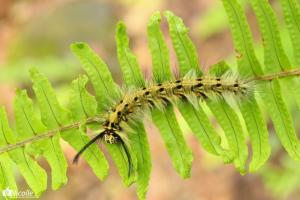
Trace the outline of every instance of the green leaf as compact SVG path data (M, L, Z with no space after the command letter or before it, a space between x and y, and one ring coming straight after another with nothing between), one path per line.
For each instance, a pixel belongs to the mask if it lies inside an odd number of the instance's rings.
M218 101L209 99L210 100L205 101L208 106L215 116L220 125L224 131L230 148L233 152L235 158L234 163L237 169L243 174L246 172L246 163L248 155L248 151L243 132L241 123L237 115L237 112L226 102L225 98L219 98ZM218 75L222 75L228 71L229 69L228 65L222 61L212 66L209 70L209 74Z
M130 124L131 128L133 132L128 134L129 139L131 142L132 149L136 156L137 160L137 193L140 199L146 199L146 194L150 179L151 167L151 162L150 149L145 129L142 122L136 122L134 125ZM145 87L145 82L142 75L141 70L139 66L135 55L131 51L129 47L129 39L126 33L126 27L123 22L119 22L117 26L116 34L117 48L118 59L120 64L123 75L123 79L125 83L128 87L132 86L139 87Z
M266 126L266 122L263 117L255 98L251 95L247 100L239 102L239 107L243 116L250 138L250 139L252 146L252 159L250 164L249 169L250 172L254 172L258 170L268 159L270 155L271 150L270 145L268 139L268 131Z
M153 121L158 128L162 137L164 141L168 152L172 159L173 165L178 173L184 178L188 178L190 175L191 166L193 159L192 151L188 147L185 141L180 128L177 122L175 114L171 105L166 107L164 111L159 111L161 110L156 109L152 111L152 117Z
M62 127L63 124L67 124L71 122L70 114L67 110L60 105L58 101L54 90L51 85L49 81L45 76L41 74L34 68L33 67L30 71L31 78L33 83L33 88L37 98L41 112L42 122L46 125L48 129L55 129L59 127Z
M37 164L37 162L32 159L26 154L24 146L10 151L9 155L16 164L31 189L32 189L36 196L40 196L40 194L46 190L47 186L47 175L45 171ZM15 143L10 143L15 136L13 134L12 130L10 129L5 111L3 107L1 107L0 112L0 135L4 136L6 144L13 144Z
M264 51L264 63L266 68L266 72L276 72L291 69L291 65L286 54L283 49L279 33L279 29L276 20L275 15L270 4L268 4L267 0L251 0L251 3L256 15L262 35L263 39Z
M69 115L64 108L60 106L58 101L57 101L55 93L49 81L34 68L30 70L30 72L33 83L33 88L38 101L41 112L41 117L43 124L45 124L48 130L54 130L60 127L64 124L70 123ZM59 188L63 184L67 183L67 178L66 174L67 170L67 164L63 153L61 149L56 147L59 145L60 133L57 129L57 133L51 138L51 144L53 147L52 151L55 151L55 155L47 149L45 156L49 157L49 159L57 159L57 163L59 163L59 169L55 170L61 172L58 174L53 173L54 179L52 186L55 189Z
M27 95L27 94L26 90L21 90L17 89L16 92L16 96L14 100L14 109L16 125L16 129L18 134L18 140L23 140L29 138L34 135L45 132L46 131L46 127L41 123L33 109L33 105L32 101Z
M246 17L241 6L240 6L236 0L223 0L223 2L229 21L232 32L233 39L235 48L239 55L237 57L238 67L240 74L245 76L254 75L262 75L263 73L260 64L257 59L254 52L253 45L253 40L251 36L249 25L247 24ZM270 155L270 146L268 140L268 131L266 126L266 122L263 118L262 113L259 108L255 98L253 96L249 96L249 99L239 101L239 107L243 116L251 140L253 153L252 158L250 165L250 172L254 172L266 162Z
M262 90L261 95L264 100L266 106L273 121L276 132L282 144L291 157L296 160L300 162L300 144L296 134L295 127L294 129L292 118L287 108L281 93L280 90L280 85L278 80L273 80L272 82L268 82L261 86Z
M42 112L42 121L46 124L49 129L51 128L53 129L61 127L62 124L67 124L71 122L71 117L67 110L60 106L58 102L54 91L51 85L47 79L36 71L32 69L31 73L33 80L34 85L33 86L35 92ZM108 172L108 165L106 160L101 152L95 146L90 148L85 152L84 152L83 156L88 162L95 172L97 169L96 174L101 180L104 179ZM75 129L71 129L62 132L61 135L71 146L77 150L80 150L85 144L89 142L89 138L80 131ZM66 165L62 162L61 168L66 170ZM88 107L86 104L85 107L88 111ZM89 98L86 94L84 98ZM90 112L95 113L95 110ZM87 82L85 80L84 84ZM84 95L82 93L82 98ZM76 86L78 87L78 83ZM74 112L80 113L76 111ZM82 91L82 84L81 89ZM79 103L83 104L82 102Z
M172 40L173 47L176 53L177 58L178 58L180 70L180 74L183 75L187 74L189 71L193 69L196 73L199 76L203 74L200 70L199 67L198 55L195 47L188 35L188 29L184 24L181 18L175 16L172 12L168 11L167 10L164 14L164 15L167 19L169 27L169 33Z
M56 128L61 127L62 124L67 124L71 122L71 118L69 113L65 109L61 107L49 82L45 77L41 75L36 71L32 70L31 72L34 84L33 87L37 96L38 101L40 105L42 112L42 119L44 123L49 128ZM102 180L107 175L108 167L107 161L105 159L103 154L94 146L88 149L82 156L87 159L88 163L90 164L94 171L100 169L100 171L96 171L96 175ZM80 150L89 140L88 136L83 135L80 131L74 129L62 131L61 135L68 143L77 150ZM66 165L62 165L61 168L65 169ZM86 105L87 110L88 106ZM88 98L87 96L84 97Z
M276 72L281 71L288 70L292 68L287 56L283 48L279 32L278 24L277 23L274 12L270 4L265 0L257 1L259 0L252 0L252 5L258 19L259 23L260 29L262 33L264 44L264 57L265 71L269 73L272 72ZM300 108L300 94L299 79L291 78L287 78L281 81L282 85L286 85L293 95L297 102L298 107Z
M132 151L135 153L137 160L137 174L138 172L137 181L137 192L139 199L146 199L146 195L149 184L152 165L151 160L150 149L146 132L144 127L142 123L136 123L136 125L132 127L134 131L134 132L128 134L129 139L132 147Z
M188 147L185 141L173 110L173 106L169 105L167 108L161 111L157 110L152 110L152 118L156 126L158 127L163 138L169 154L172 159L173 165L175 168L183 178L189 177L190 175L191 164L193 159L193 156L191 151ZM147 30L148 36L148 43L152 58L153 76L156 81L166 81L171 79L172 75L170 70L169 59L169 52L165 43L162 32L160 30L160 22L161 18L159 13L157 12L152 15L148 24Z
M110 99L115 99L119 94L117 89L117 85L114 82L107 66L101 58L94 52L90 48L87 44L81 42L79 43L73 43L71 46L72 51L79 59L84 69L87 73L90 78L93 86L96 93L96 99L98 103L97 111L100 113L104 112L106 107L111 104ZM128 171L127 173L128 165L127 160L124 158L123 152L119 146L107 144L106 147L109 148L109 152L117 167L120 175L123 179L124 185L130 185L134 181L134 177L128 177Z
M0 108L0 119L1 127L0 125L1 130L0 139L0 147L5 146L7 145L16 143L16 138L10 128L8 123L6 114L5 109L2 105ZM9 131L6 131L7 130Z
M300 66L300 7L299 3L295 0L280 0L283 9L285 20L286 23L288 28L291 40L293 47L295 60L296 62L296 66ZM300 83L300 79L298 78L293 80L288 80L287 88L293 91L294 97L296 99L298 107L300 108L300 86L299 88Z
M285 21L287 25L291 39L294 51L294 56L296 61L296 65L300 66L300 10L299 1L295 0L280 0L283 10Z
M72 118L75 121L84 120L88 118L96 115L97 103L97 102L94 96L89 93L86 89L86 85L88 81L88 80L87 76L83 75L77 79L72 82L72 90L70 94L69 103L69 107L71 112Z
M265 72L275 72L290 69L291 67L290 63L283 49L280 38L279 33L278 25L276 21L275 15L271 7L266 0L251 0L252 6L258 19L260 29L262 33L264 44L264 54ZM277 134L281 142L285 148L292 158L299 161L300 156L300 152L299 150L300 144L295 131L291 115L288 110L287 106L282 97L280 86L276 79L272 81L272 82L262 86L262 90L261 94L267 107L271 117ZM300 92L298 93L299 88L296 88L296 84L292 80L290 77L285 80L281 82L286 84L296 97L299 99ZM286 144L294 144L293 146Z
M167 80L171 80L172 74L170 70L169 51L165 41L164 40L163 35L160 29L160 27L161 17L159 12L155 12L150 18L150 19L147 26L148 44L152 59L152 64L153 78L154 78L156 82L162 82Z
M200 106L200 104L198 109L194 108L192 104L183 102L179 102L178 105L178 109L193 132L199 140L205 150L215 155L221 156L224 162L228 163L232 161L233 157L232 153L227 150L224 150L221 146L221 139L220 137L213 127L209 119L206 114Z
M26 139L39 134L45 133L47 129L36 115L33 108L33 104L31 99L27 95L26 90L16 90L16 97L14 103L14 109L16 125L16 129L18 133L18 140ZM57 189L63 185L67 182L66 171L66 167L61 167L67 165L67 164L60 146L58 136L53 136L51 138L34 143L30 144L30 148L32 148L35 152L40 152L44 155L52 170L52 188Z
M222 0L225 9L228 17L229 23L231 30L235 49L238 54L237 56L237 60L239 68L239 72L244 76L255 75L262 75L263 71L258 61L254 52L253 43L253 39L251 35L250 29L248 24L243 10L240 4L238 4L237 0Z
M22 147L10 151L9 154L13 161L15 162L24 178L29 186L38 198L47 188L47 175L44 169L39 166L37 162L32 159L26 154L25 149Z
M135 155L132 151L132 149L129 149L129 152L131 156L132 161L133 169L130 170L129 161L127 158L126 153L124 149L121 145L120 143L115 144L113 145L106 143L105 144L105 145L112 158L116 165L118 169L120 176L122 177L123 183L125 186L129 186L134 182L136 181L136 176L135 174L137 165L137 161Z
M200 141L205 150L211 153L216 155L220 155L227 164L232 159L232 155L229 151L225 150L221 147L221 139L212 126L208 117L205 113L201 107L196 108L192 105L188 103L180 103L178 108L180 112L191 129L196 136ZM201 76L203 74L199 68L198 60L198 56L195 48L190 38L189 38L187 29L180 18L176 16L170 12L166 12L165 15L167 18L169 26L169 33L171 37L172 43L176 53L177 58L180 64L179 66L182 77L190 71L193 70L197 72L197 75Z
M93 85L96 94L96 98L98 105L97 111L100 113L105 110L105 109L109 103L110 98L114 99L117 95L116 85L113 80L110 71L105 63L87 44L82 42L80 42L71 44L71 50L77 57L81 63L84 69L88 75Z
M83 121L89 117L96 115L96 101L94 96L90 95L86 89L86 86L88 79L85 75L80 77L72 82L72 89L70 97L70 102L69 106L71 111L74 122L81 120ZM100 180L102 180L107 176L109 167L108 163L103 154L98 147L97 143L93 143L90 147L86 149L82 155L83 158L87 161L89 165ZM73 143L72 141L72 146L77 150L79 150L86 144L90 141L89 137L86 134L86 128L82 128L79 130L73 130L72 137Z
M215 116L220 125L224 131L230 148L234 154L235 158L234 163L236 167L242 174L246 172L246 163L248 155L248 151L245 139L240 121L235 111L228 104L224 99L220 99L219 101L212 101L210 100L206 101L207 104Z
M129 86L145 87L145 82L143 77L136 57L131 51L129 47L129 39L126 33L126 27L124 23L120 21L117 25L115 38L117 45L117 52L119 64L120 64L124 79L126 85Z
M7 153L2 153L4 154L0 154L0 189L1 191L7 188L11 189L12 190L17 191L17 187L16 182L14 177L13 168L13 164Z

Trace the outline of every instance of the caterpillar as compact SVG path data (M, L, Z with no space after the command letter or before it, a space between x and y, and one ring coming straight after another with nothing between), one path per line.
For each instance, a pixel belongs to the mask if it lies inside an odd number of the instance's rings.
M217 75L213 76L205 75L207 76L195 77L193 72L189 73L182 79L178 79L171 81L159 83L151 83L146 87L137 89L133 91L124 94L120 101L110 108L108 113L104 117L102 124L103 131L90 140L75 156L72 163L77 163L80 156L90 145L100 139L109 144L121 144L126 154L129 167L128 175L129 177L132 169L132 159L129 151L129 147L121 133L124 131L124 127L131 121L135 121L136 114L141 112L139 111L149 110L156 108L161 109L170 104L176 104L176 101L186 101L193 103L193 99L207 101L205 100L216 98L224 98L229 95L233 95L241 99L247 99L247 96L253 95L254 88L255 83L259 81L269 81L278 78L297 75L300 75L300 70L298 69L263 76L259 76L248 79L244 79L231 73L226 73L220 76Z

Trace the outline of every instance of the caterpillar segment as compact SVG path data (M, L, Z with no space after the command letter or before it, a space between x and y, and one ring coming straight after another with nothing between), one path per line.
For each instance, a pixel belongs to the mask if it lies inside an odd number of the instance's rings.
M140 117L137 117L138 113L142 113L146 110L150 110L154 108L162 109L167 105L171 103L173 104L177 101L188 101L192 104L192 99L204 100L212 99L216 97L225 97L226 95L245 96L251 91L251 82L230 76L226 75L218 77L207 76L199 77L192 77L186 76L185 78L157 84L152 83L147 86L124 94L123 98L116 105L109 109L109 111L104 117L104 121L102 125L103 131L96 136L80 150L74 158L73 162L77 162L81 154L93 143L100 139L109 144L121 144L126 154L129 166L128 176L130 176L132 168L132 160L127 142L124 142L125 138L120 133L124 132L124 126L128 127L128 124L136 120L141 120Z

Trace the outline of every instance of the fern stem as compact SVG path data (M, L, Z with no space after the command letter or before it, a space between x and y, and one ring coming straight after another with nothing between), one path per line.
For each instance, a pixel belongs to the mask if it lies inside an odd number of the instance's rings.
M14 144L10 144L4 147L0 148L0 155L6 152L10 151L19 147L24 146L27 144L36 142L41 140L47 138L54 136L56 133L61 132L74 128L79 128L81 124L82 126L82 121L78 121L71 124L57 128L57 129L52 130L42 133L39 134L34 137L29 138L25 140L20 141ZM97 117L91 117L87 119L85 123L87 124L99 121Z
M299 76L300 74L300 69L295 69L291 70L283 71L276 73L272 74L263 76L259 76L252 78L245 82L259 81L261 80L266 81L275 79L279 78L283 78L291 76Z

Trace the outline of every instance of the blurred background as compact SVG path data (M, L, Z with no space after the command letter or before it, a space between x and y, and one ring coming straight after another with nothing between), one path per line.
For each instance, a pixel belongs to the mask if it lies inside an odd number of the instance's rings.
M234 65L234 51L226 15L220 0L151 0L145 1L136 0L0 0L0 105L6 106L10 120L13 120L12 104L16 88L26 88L34 99L28 72L29 67L35 66L51 80L62 104L66 104L70 87L70 82L83 72L78 62L70 52L69 47L70 43L77 41L87 41L91 46L108 64L116 82L121 84L122 80L116 54L116 48L114 40L115 27L117 20L123 20L126 24L132 50L136 55L145 75L150 78L151 70L151 60L147 45L146 31L147 21L152 13L157 10L170 10L183 19L186 25L190 30L190 35L200 55L200 60L203 70L207 70L209 66L223 59ZM161 138L152 124L147 125L153 163L152 172L148 195L148 199L184 199L245 200L249 199L267 200L288 199L292 200L300 199L300 167L287 156L277 139L270 124L270 140L272 147L272 154L268 164L255 174L249 174L242 176L230 165L224 165L221 160L206 153L187 127L183 125L187 140L194 153L194 162L190 179L182 180L173 168ZM66 185L57 191L52 191L50 181L47 190L40 199L48 200L57 199L61 200L78 199L137 199L134 185L129 188L124 187L115 167L111 164L110 176L101 183L92 172L85 162L81 161L78 165L72 165L71 161L76 152L67 144L62 141L65 154L70 164L68 172L69 181ZM245 9L256 43L257 56L262 57L259 33L255 17L251 9L243 1L241 2ZM278 1L270 1L278 17L282 32L283 43L288 54L292 55L291 42L285 37L286 33ZM20 189L28 189L27 185L16 170ZM171 48L170 40L167 34L167 24L163 20L162 29ZM173 50L170 51L172 67L178 66ZM41 158L40 163L51 176L48 164ZM295 121L299 119L299 113L295 117Z

